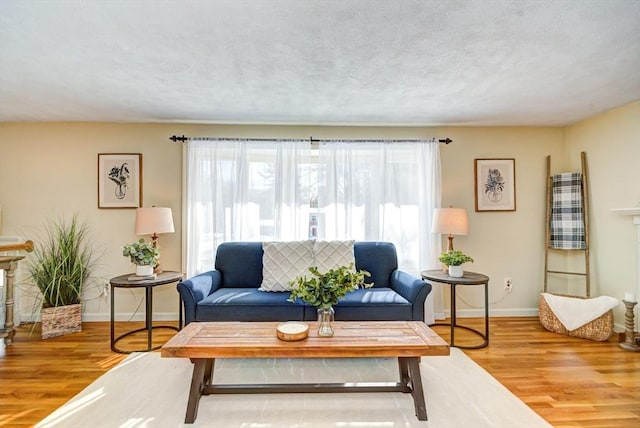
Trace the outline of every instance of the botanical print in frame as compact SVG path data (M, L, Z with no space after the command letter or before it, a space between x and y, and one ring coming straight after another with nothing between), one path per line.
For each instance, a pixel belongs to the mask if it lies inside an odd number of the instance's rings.
M98 208L137 208L141 206L142 196L142 154L138 153L100 153L98 156Z
M505 158L501 159L475 159L475 212L490 211L516 211L515 163L515 159L511 158Z

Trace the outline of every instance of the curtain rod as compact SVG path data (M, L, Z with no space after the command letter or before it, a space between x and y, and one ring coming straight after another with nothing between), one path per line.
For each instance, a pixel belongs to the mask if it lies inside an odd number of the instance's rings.
M408 142L417 143L435 143L450 144L453 140L449 139L451 138L439 139L434 138L428 139L349 139L342 140L336 139L314 139L313 137L309 137L309 142L314 143L323 143L342 142L344 141L357 143L360 142L377 142L381 143L385 142L398 143L404 143ZM172 135L169 139L174 142L201 141L246 141L250 142L271 141L291 142L304 141L301 139L288 139L266 138L232 138L210 137L189 137Z

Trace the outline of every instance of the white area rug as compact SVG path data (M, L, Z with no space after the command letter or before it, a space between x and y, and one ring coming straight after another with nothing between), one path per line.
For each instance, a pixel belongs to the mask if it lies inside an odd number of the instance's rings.
M418 427L478 428L483 427L551 427L546 422L461 351L453 347L449 357L423 357L421 367L428 418L426 422L417 420L411 395L401 393L343 393L232 395L210 395L201 397L197 418L192 427L292 428L361 427L369 428ZM183 427L192 367L187 359L161 358L159 353L136 353L127 358L37 425L41 427ZM375 381L399 381L396 359L364 359L233 359L216 361L214 383L264 383Z

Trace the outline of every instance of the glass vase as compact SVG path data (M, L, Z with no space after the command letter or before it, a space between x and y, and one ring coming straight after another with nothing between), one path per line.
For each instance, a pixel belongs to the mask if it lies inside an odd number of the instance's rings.
M329 308L317 308L318 324L318 336L323 337L330 337L334 335L334 331L330 323L334 321L334 316L335 312L333 308L329 306Z

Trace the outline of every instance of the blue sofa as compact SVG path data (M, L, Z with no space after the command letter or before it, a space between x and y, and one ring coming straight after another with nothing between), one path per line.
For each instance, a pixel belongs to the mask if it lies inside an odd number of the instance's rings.
M195 321L262 321L317 320L316 309L297 299L295 303L288 300L290 292L268 292L259 290L262 280L263 267L262 263L263 251L261 242L227 242L218 246L214 270L202 273L178 283L177 287L184 308L185 325ZM424 321L424 302L431 289L431 285L419 278L398 270L396 250L391 242L354 242L355 269L369 271L372 276L366 280L374 283L374 287L359 289L350 293L335 306L335 319L356 321L373 320L415 320Z

